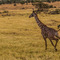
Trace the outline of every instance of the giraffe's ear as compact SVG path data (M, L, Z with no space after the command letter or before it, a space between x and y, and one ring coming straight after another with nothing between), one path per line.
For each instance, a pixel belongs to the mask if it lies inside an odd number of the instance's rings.
M35 12L33 7L32 11L33 9L33 14Z
M34 13L37 11L33 10L33 14Z
M35 13L35 11L32 12Z
M35 8L32 9L34 14L35 13L37 12L33 9Z

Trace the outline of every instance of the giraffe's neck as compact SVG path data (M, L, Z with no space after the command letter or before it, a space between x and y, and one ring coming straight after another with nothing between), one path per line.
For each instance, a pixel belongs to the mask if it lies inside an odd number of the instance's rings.
M39 19L37 16L38 15L34 15L36 21L39 27L42 28L44 26L45 26Z

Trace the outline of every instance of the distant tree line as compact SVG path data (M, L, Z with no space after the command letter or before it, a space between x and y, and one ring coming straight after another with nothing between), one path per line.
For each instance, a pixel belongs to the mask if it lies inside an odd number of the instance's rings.
M47 2L51 2L60 1L60 0L47 0Z
M37 2L41 1L46 2L51 2L60 1L60 0L0 0L0 4L5 4L5 3L9 4L14 3L23 3L21 4L32 2Z

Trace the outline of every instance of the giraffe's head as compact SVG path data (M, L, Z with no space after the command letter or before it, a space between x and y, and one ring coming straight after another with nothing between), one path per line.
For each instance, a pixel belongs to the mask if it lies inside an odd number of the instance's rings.
M34 17L35 13L36 14L34 10L30 15L29 18Z

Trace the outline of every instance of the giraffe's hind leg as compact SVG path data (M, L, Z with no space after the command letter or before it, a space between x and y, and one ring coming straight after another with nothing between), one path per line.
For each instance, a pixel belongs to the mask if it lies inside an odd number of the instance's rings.
M58 40L56 40L55 49L55 51L57 51L56 47L58 42Z
M49 39L55 50L56 52L57 50L56 45L57 47L58 39L57 38L53 38L53 40L57 41L56 42L55 46L52 41L52 39Z
M56 38L53 39L56 41L55 46L55 50L57 51L56 47L59 40Z

